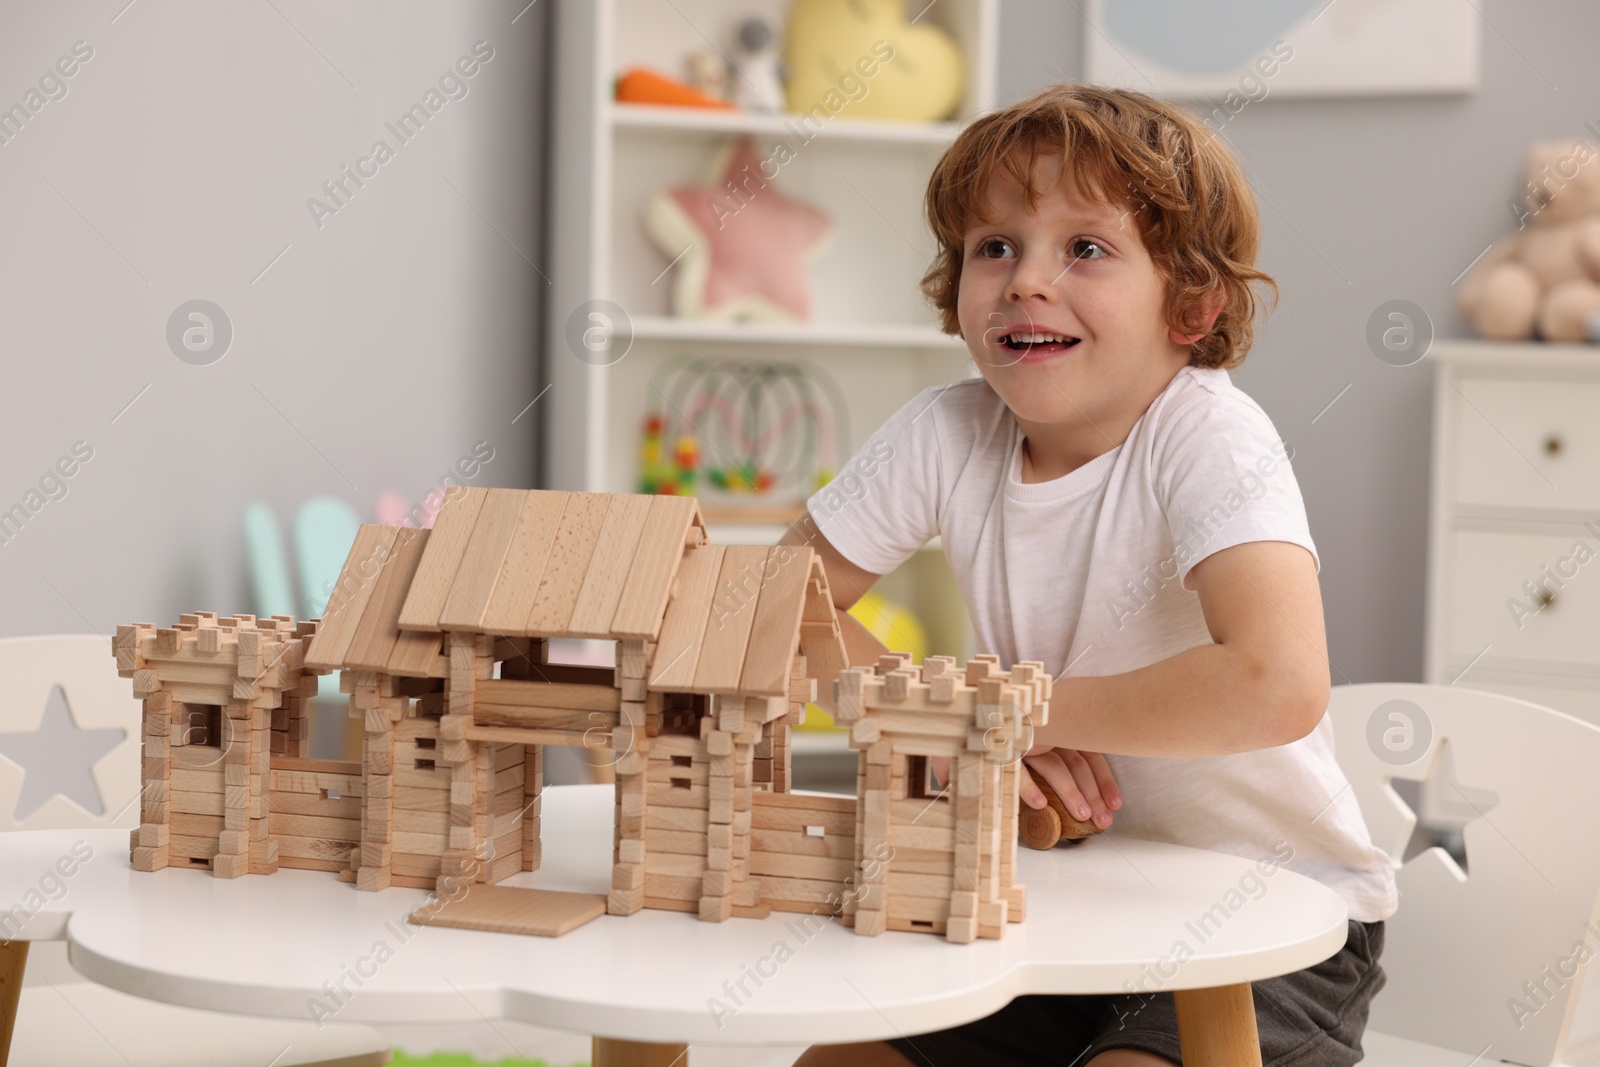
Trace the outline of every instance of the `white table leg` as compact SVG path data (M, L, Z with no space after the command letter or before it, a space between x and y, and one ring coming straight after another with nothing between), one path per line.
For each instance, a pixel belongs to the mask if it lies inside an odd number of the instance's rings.
M1243 983L1222 987L1173 991L1184 1067L1260 1067L1261 1060L1256 1018L1250 983Z
M30 941L13 941L0 941L0 1067L5 1067L8 1060Z

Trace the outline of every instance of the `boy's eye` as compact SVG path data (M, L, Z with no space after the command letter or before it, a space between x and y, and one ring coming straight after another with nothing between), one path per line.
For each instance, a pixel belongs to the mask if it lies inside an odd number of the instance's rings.
M1092 239L1080 238L1071 241L1068 248L1072 259L1088 259L1103 258L1108 254L1098 242Z
M980 242L977 248L977 255L986 258L1003 258L1008 255L1014 255L1014 250L1009 241L998 238L987 238Z

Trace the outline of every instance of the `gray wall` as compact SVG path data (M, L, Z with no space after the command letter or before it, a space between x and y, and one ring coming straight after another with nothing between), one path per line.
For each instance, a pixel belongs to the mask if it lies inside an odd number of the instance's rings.
M531 485L537 410L511 424L535 393L540 242L539 157L545 3L512 22L522 4L492 3L139 0L64 4L9 0L0 14L0 108L10 108L80 39L94 52L0 152L0 512L22 502L56 461L83 440L94 454L0 549L0 634L108 631L118 622L171 620L184 610L250 611L240 521L247 501L264 500L286 520L307 497L327 493L347 499L367 521L383 489L419 501L478 440L496 450L475 484ZM173 309L196 297L219 304L234 326L231 349L210 366L180 362L164 336ZM336 214L315 223L306 202L384 138L395 152ZM481 40L495 51L472 77L447 84L424 128L405 144L386 129Z
M1506 203L1516 192L1523 157L1531 140L1576 136L1585 121L1600 117L1600 72L1591 47L1600 36L1600 7L1576 0L1483 0L1481 88L1467 96L1262 101L1248 105L1228 124L1224 138L1238 154L1258 191L1265 233L1260 264L1281 286L1281 302L1235 381L1263 405L1291 446L1321 559L1333 681L1418 681L1422 678L1427 509L1432 383L1428 362L1400 369L1374 359L1363 338L1368 315L1388 299L1407 298L1427 310L1439 337L1471 336L1454 305L1454 279L1489 244L1514 228ZM1085 26L1079 5L1053 0L1002 0L1000 100L1008 103L1050 83L1081 77ZM1319 418L1319 413L1349 384L1349 391Z

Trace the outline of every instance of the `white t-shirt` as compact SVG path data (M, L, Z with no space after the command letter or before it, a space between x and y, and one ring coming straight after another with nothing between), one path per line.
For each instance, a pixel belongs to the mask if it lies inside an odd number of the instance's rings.
M1003 666L1037 659L1053 677L1112 675L1136 669L1211 642L1197 594L1183 585L1194 563L1221 549L1256 540L1286 541L1315 552L1288 449L1260 406L1233 385L1225 370L1184 367L1150 406L1123 443L1061 478L1027 485L1020 480L1022 432L1011 412L982 378L925 390L893 415L832 482L808 499L809 512L828 541L851 562L873 573L889 573L938 534L973 621L979 651L997 654ZM1372 844L1353 792L1335 759L1331 721L1326 713L1311 734L1291 744L1224 756L1196 758L1106 756L1124 799L1109 833L1182 844L1276 862L1340 892L1353 919L1372 922L1392 915L1398 904L1392 861Z

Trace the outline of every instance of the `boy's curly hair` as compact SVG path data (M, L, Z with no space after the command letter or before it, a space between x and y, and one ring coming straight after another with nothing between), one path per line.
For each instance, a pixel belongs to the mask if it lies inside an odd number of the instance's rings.
M956 309L966 229L980 217L984 194L1001 168L1021 185L1030 210L1041 192L1031 181L1034 162L1043 155L1062 155L1068 174L1083 195L1103 204L1127 202L1154 263L1168 281L1167 324L1181 333L1195 333L1219 283L1226 285L1226 298L1211 330L1191 345L1190 366L1237 367L1251 347L1259 298L1251 283L1261 282L1277 293L1275 281L1254 267L1259 241L1259 218L1254 198L1235 159L1204 124L1188 113L1139 92L1065 82L973 122L957 138L934 169L926 193L926 213L940 250L922 281L922 291L941 314L944 332L960 333Z

